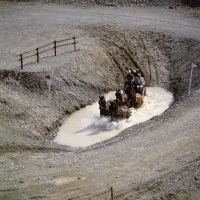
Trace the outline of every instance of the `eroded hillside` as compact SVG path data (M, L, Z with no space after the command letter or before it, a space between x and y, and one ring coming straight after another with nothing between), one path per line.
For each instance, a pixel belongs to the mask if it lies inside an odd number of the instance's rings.
M2 183L0 193L1 197L5 199L93 199L110 199L110 186L114 188L115 199L199 199L199 155L200 151L199 142L199 107L200 43L199 33L200 21L190 13L198 15L198 10L190 12L182 8L177 10L157 7L94 7L50 5L41 3L13 3L1 2L0 13L0 21L2 25L0 36L3 51L0 52L0 128L1 134L0 159ZM150 120L127 129L117 136L106 141L83 149L59 145L52 142L63 120L75 111L98 100L100 94L123 86L125 71L130 68L140 68L148 86L157 86L165 88L174 94L175 102L165 113ZM39 64L33 59L26 62L22 71L16 55L58 39L63 39L74 34L78 39L77 52L69 49L58 52L58 56L48 55L42 57ZM187 95L192 62L198 65L194 70L191 88L191 96ZM53 83L49 101L49 92L45 76L51 74Z

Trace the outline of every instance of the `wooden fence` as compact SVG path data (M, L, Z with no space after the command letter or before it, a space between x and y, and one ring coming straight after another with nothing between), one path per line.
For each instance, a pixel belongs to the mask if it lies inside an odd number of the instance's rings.
M53 43L48 44L45 45L37 48L36 49L25 52L17 56L20 56L20 58L21 59L17 60L21 62L21 69L23 69L23 63L24 59L26 59L30 57L36 56L37 60L37 63L39 63L40 58L40 54L44 53L53 49L54 49L54 54L56 57L57 53L57 48L68 45L72 45L73 43L74 47L74 51L76 51L76 43L79 43L76 41L76 37L74 35L74 37L58 41L54 41ZM73 42L72 43L62 44L61 43L66 41L70 41L68 40L73 40ZM45 47L52 45L53 44L53 47L44 50ZM26 55L32 52L34 52L34 53L30 55Z

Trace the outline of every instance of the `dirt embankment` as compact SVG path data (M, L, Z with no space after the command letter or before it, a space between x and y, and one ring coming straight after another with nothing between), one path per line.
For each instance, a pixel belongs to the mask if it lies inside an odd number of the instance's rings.
M26 72L2 70L0 75L1 77L1 84L4 91L1 96L2 114L2 124L4 124L3 133L6 138L10 136L10 138L2 143L4 147L7 141L22 144L35 143L35 139L39 142L42 136L43 140L54 138L63 119L69 114L89 104L98 99L98 94L111 90L122 87L126 70L132 68L139 68L142 72L146 80L147 86L159 86L167 89L173 93L175 97L175 101L183 99L188 94L188 89L190 70L188 63L195 62L196 54L200 49L199 41L193 39L177 38L162 33L158 33L151 31L134 31L133 34L131 29L122 30L118 27L106 26L84 26L79 27L89 34L88 37L96 41L96 44L100 46L101 50L87 49L85 56L80 62L87 63L87 55L92 59L90 65L95 63L95 67L91 70L82 64L82 69L75 70L69 73L67 69L54 68L53 77L56 84L52 85L50 96L51 100L49 102L49 92L44 77L48 72ZM192 89L199 88L199 69L196 69L193 76ZM15 131L15 136L6 133L11 125ZM196 50L188 55L188 49ZM198 56L195 63L199 63ZM178 53L182 50L182 54Z
M43 0L43 2L50 3L56 3L72 5L90 5L113 6L135 6L139 7L150 6L167 7L166 6L171 9L179 7L193 7L191 8L199 7L200 5L200 1L198 0L168 0L164 1L156 0ZM35 2L42 2L36 0ZM30 2L33 2L33 1L30 0ZM22 1L24 0L20 1L20 2L24 2ZM25 2L27 2L27 1L23 1Z
M150 198L165 199L185 198L198 199L199 195L199 127L198 120L200 77L200 40L197 33L199 23L198 19L188 18L182 14L183 10L177 13L171 10L148 8L144 10L130 10L126 8L108 10L101 8L75 8L44 5L36 5L31 8L25 4L18 4L17 7L4 7L0 20L5 27L1 33L1 40L5 49L1 54L0 85L0 121L1 141L0 148L2 171L2 182L1 197L6 199L108 199L110 194L109 187L115 184L115 199L146 199ZM154 118L147 122L129 128L118 136L100 144L96 144L85 149L78 149L58 145L52 142L63 119L73 112L97 100L100 93L122 87L125 73L128 68L140 68L144 76L148 86L158 86L166 88L174 94L175 102L170 109L161 116ZM76 33L79 38L79 50L72 53L66 52L58 54L58 57L47 56L41 59L40 65L35 61L25 64L23 72L10 57L24 49L14 47L13 43L20 46L24 38L25 50L41 39L63 35L67 36ZM188 89L191 66L192 61L198 65L193 74L191 97L188 97ZM49 99L49 93L44 76L52 74L53 83ZM7 24L13 33L6 33ZM36 36L30 31L34 29L37 33ZM170 19L165 19L163 15L170 16ZM76 19L77 9L80 16ZM153 12L159 16L153 16ZM8 66L4 63L12 63Z

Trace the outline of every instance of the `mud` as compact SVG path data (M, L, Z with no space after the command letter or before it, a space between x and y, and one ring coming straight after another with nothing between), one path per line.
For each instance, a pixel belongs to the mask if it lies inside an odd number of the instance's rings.
M200 83L199 79L200 71L200 32L199 9L179 6L175 9L171 9L167 6L126 7L72 6L34 2L20 3L0 2L0 39L1 43L0 62L0 145L1 185L0 194L2 199L110 199L110 186L114 189L115 199L200 199L199 181L200 177L199 170L200 136L199 113ZM148 86L161 86L174 94L175 100L173 104L166 112L147 121L129 128L109 140L83 148L75 148L56 144L52 140L57 134L58 128L71 113L97 100L100 94L118 88L122 88L125 73L127 68L140 68ZM27 60L22 71L20 67L19 54L60 39L65 39L74 35L78 38L77 51L73 52L73 47L61 48L56 57L51 54L44 54L39 63L34 59ZM190 97L188 91L191 63L197 64L193 71L193 76ZM53 82L49 102L49 93L45 77L50 74Z

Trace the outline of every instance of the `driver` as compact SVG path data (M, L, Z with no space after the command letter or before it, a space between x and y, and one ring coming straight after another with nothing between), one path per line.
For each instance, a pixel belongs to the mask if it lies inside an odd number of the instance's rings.
M130 85L131 83L131 87L133 91L134 86L133 88L134 78L134 77L132 73L131 74L131 70L128 70L126 76L125 75L125 80L124 93L127 87L129 83Z

